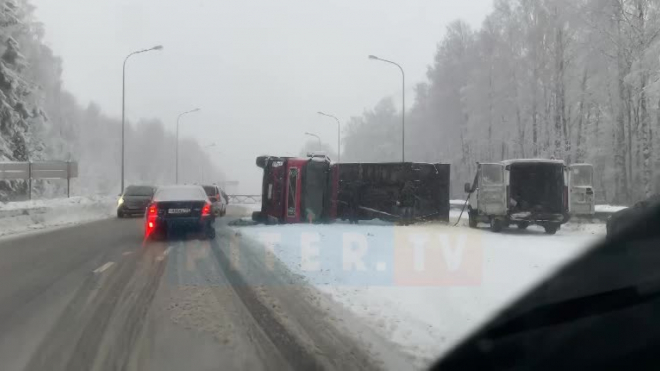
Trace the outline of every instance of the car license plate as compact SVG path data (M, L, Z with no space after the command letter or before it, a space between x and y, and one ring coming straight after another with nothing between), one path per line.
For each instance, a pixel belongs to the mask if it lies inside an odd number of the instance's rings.
M190 213L190 209L169 209L168 212L170 214L185 214Z

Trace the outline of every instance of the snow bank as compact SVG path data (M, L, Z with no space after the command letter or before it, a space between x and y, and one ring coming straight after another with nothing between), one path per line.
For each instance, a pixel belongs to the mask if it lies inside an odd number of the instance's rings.
M261 204L233 204L231 203L227 205L227 216L247 217L251 218L253 211L261 211Z
M595 208L595 212L598 213L614 213L627 208L626 206L622 206L604 205L596 205Z
M382 224L364 223L357 226L339 223L332 225L254 226L239 228L243 235L260 241L296 275L330 295L335 302L357 314L368 325L383 336L399 344L414 361L417 368L424 368L517 297L604 236L603 225L566 224L555 236L547 236L541 228L531 227L526 232L515 229L496 234L489 231L439 225L424 225L405 228ZM441 241L433 246L433 239Z
M595 205L595 213L601 213L605 214L610 213L614 213L628 207L624 206L602 205ZM465 200L450 200L450 209L462 209L465 204Z
M101 219L113 216L115 212L116 199L111 197L73 197L66 199L37 200L20 202L0 203L0 237L34 230L77 224Z
M466 202L466 200L464 199L462 200L450 200L450 208L455 209L455 208L462 209L464 206Z

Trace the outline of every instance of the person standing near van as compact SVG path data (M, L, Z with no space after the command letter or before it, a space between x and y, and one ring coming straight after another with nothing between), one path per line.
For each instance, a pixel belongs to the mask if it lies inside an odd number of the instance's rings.
M399 201L399 205L402 211L402 224L406 226L412 224L414 217L414 209L416 197L414 187L411 181L407 181L402 189L400 193Z

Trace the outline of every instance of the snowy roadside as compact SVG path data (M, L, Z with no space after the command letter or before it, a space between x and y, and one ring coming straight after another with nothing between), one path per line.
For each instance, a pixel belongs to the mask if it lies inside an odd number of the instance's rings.
M624 206L618 206L602 204L600 205L595 205L595 213L614 213L628 207ZM450 208L454 210L458 210L462 209L465 205L466 201L464 200L455 199L450 201Z
M78 224L110 217L114 215L116 202L116 198L95 196L96 197L75 197L64 199L39 200L5 203L0 203L0 237L8 236L32 231Z
M227 205L227 215L232 216L251 219L252 213L255 211L261 211L261 204L231 204L231 203Z
M501 234L492 233L486 229L474 230L468 228L439 225L426 225L410 227L395 227L379 221L356 226L340 223L329 225L254 226L237 228L243 236L259 241L303 281L314 286L331 297L337 321L341 321L341 311L348 309L359 317L375 332L401 346L402 350L414 360L414 366L421 369L443 354L505 306L604 236L604 226L599 224L566 224L555 236L548 236L539 228L532 227L527 231L509 230ZM432 244L435 236L441 243ZM459 215L452 211L452 220Z

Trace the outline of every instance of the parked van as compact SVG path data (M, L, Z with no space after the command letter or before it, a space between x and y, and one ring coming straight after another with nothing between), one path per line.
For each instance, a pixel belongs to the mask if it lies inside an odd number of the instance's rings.
M520 229L524 229L533 224L542 226L548 234L555 234L563 223L570 219L571 209L581 213L593 213L594 207L593 186L592 188L593 168L588 164L578 164L570 166L559 160L526 159L524 160L510 160L497 163L479 163L474 183L465 183L465 191L470 194L468 214L470 227L475 228L479 222L489 223L493 232L499 232L504 228L516 224Z

